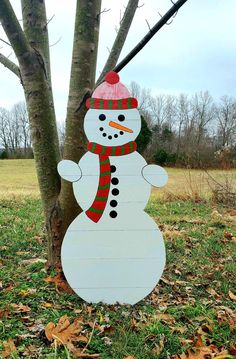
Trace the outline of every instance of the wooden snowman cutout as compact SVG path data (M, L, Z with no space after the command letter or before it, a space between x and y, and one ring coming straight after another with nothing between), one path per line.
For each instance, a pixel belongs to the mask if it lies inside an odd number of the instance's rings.
M83 211L70 225L64 237L61 254L63 271L69 284L78 295L88 302L96 303L101 302L109 304L119 303L134 304L142 299L150 293L161 277L165 264L165 248L162 235L153 219L144 211L150 195L151 185L161 187L165 185L168 177L164 169L156 165L147 165L146 161L136 150L136 145L135 141L141 129L141 119L137 108L138 104L136 99L131 97L129 91L119 80L118 73L111 72L106 75L105 81L96 88L91 98L87 100L86 104L89 109L85 117L84 124L85 133L88 139L88 151L81 159L78 164L69 160L63 160L58 165L58 171L62 178L73 183L73 189L75 197Z

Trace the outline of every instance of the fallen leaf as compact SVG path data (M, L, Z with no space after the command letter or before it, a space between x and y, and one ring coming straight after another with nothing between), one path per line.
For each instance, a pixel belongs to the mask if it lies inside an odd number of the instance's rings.
M179 356L175 354L174 359L204 359L209 358L223 359L230 358L228 351L223 348L220 349L216 347L218 346L212 344L208 346L205 345L201 336L198 336L198 337L195 342L193 348L187 350L187 354L183 353Z
M57 325L51 322L46 325L45 330L45 334L48 340L52 341L56 340L58 345L67 345L68 343L77 342L83 342L87 344L88 340L86 336L80 334L82 329L81 327L81 323L80 319L75 319L73 323L71 324L66 314L59 319L59 321Z
M154 346L155 344L155 348L152 349L152 355L155 356L159 356L162 352L164 348L165 338L165 337L162 333L160 340L158 344L155 343Z
M21 290L19 293L20 296L25 297L32 295L34 295L37 291L38 290L33 288L29 288L25 290Z
M164 277L161 277L160 280L161 281L165 283L166 284L173 286L175 283L171 281L170 281Z
M5 316L5 318L10 317L10 311L9 310L5 308L6 309L0 309L0 318L4 318Z
M67 293L70 294L74 293L72 289L71 289L66 281L66 279L65 281L59 273L57 276L53 277L50 276L44 279L45 282L50 283L54 283L58 292L60 292L62 291Z
M224 238L229 239L227 240L231 240L233 236L233 234L232 233L228 231L224 231Z
M230 354L235 356L236 358L236 345L234 346L233 344L230 348Z
M28 305L24 305L20 303L19 305L17 304L11 304L11 306L15 309L14 311L18 313L23 313L32 311L31 310L31 309Z
M175 320L170 314L160 313L158 314L156 314L152 317L154 320L161 321L169 323L174 323L175 321Z
M231 292L230 289L228 293L230 298L231 299L236 302L236 296L233 292L232 294L232 290Z
M25 251L18 251L17 250L16 255L21 256L23 256L28 254L31 252Z
M213 296L215 296L219 297L219 294L212 288L208 288L207 287L206 292Z
M13 339L9 339L7 342L3 342L4 349L1 354L2 359L3 358L12 357L17 353L17 349L14 343Z
M52 308L53 307L53 303L45 302L43 302L40 306L44 308Z
M47 261L46 259L38 258L33 258L29 259L23 260L20 262L25 265L29 265L37 263L46 263Z
M137 359L133 356L126 356L128 357L124 357L123 359Z

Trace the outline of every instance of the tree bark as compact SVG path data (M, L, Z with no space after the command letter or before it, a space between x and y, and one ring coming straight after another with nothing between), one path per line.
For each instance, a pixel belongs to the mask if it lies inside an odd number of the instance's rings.
M84 103L79 112L76 112L78 105L82 100L87 92L94 87L97 57L101 4L101 0L95 0L91 1L83 0L79 0L77 3L72 61L71 70L70 85L67 112L65 136L64 153L63 157L77 162L85 152L87 139L86 139L83 128L83 122L86 110ZM74 197L72 189L71 183L62 180L62 187L60 197L60 201L63 211L63 225L65 230L75 217L80 213L80 209Z
M32 48L16 17L9 0L1 0L0 5L0 20L19 62L21 78L26 100L29 119L32 142L39 185L48 233L49 245L49 264L55 264L58 260L58 253L54 252L55 245L54 242L58 240L58 232L55 237L55 234L58 230L58 219L55 219L55 210L57 207L57 200L60 190L60 179L57 170L57 164L60 158L59 143L57 134L55 114L52 98L52 92L48 72L44 60L44 56L46 45L42 45L38 44L38 49ZM42 7L44 5L44 0L39 7L38 0L31 0L31 15L33 19L39 17L44 24L46 24L46 12L43 20ZM32 26L24 19L27 29L27 34L30 38L30 41L35 43L36 32ZM26 9L23 15L27 17ZM61 213L58 208L56 213ZM53 229L57 226L57 231Z
M51 87L51 76L50 61L49 42L47 25L47 21L46 10L44 1L38 0L34 0L32 3L32 0L21 0L22 11L24 32L31 47L37 52L39 52L42 57L44 65L47 78Z

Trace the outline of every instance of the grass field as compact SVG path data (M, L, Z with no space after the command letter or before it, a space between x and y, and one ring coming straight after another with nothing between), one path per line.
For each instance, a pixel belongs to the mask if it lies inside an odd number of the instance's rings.
M0 198L4 197L8 198L10 196L29 196L39 197L39 191L35 169L34 160L2 160L0 163ZM168 184L162 189L154 189L152 193L153 197L168 199L201 197L202 198L208 198L211 194L209 183L212 183L207 173L201 170L191 170L171 168L167 168L169 179ZM230 180L236 189L236 170L225 171L219 170L210 170L209 174L219 182L224 184L226 176Z
M55 272L47 273L45 266L47 245L44 230L42 210L38 194L33 161L0 161L0 181L1 185L0 208L0 358L36 358L61 359L74 357L81 358L122 359L202 359L215 358L219 359L236 358L236 249L236 210L214 205L205 200L195 201L193 196L185 196L187 189L191 195L195 180L184 175L181 170L168 169L171 178L168 191L175 194L179 188L178 196L154 192L146 210L159 225L165 239L167 254L167 264L162 278L155 290L144 300L132 307L126 306L88 305L73 294L63 292L61 283L54 278ZM200 172L192 171L190 176L196 179ZM207 198L210 194L207 185L204 190ZM161 200L167 196L172 200ZM74 324L69 327L68 320Z

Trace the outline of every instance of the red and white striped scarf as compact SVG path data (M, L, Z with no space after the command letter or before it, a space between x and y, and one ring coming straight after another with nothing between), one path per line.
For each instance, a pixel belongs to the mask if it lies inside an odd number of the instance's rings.
M97 223L102 216L106 206L109 194L111 177L111 168L110 163L109 156L120 156L132 153L132 152L136 151L137 147L136 142L132 141L120 146L113 146L109 147L103 146L93 142L88 142L88 151L93 153L99 155L100 171L98 187L96 195L94 200L90 208L85 212L88 217L93 221Z

